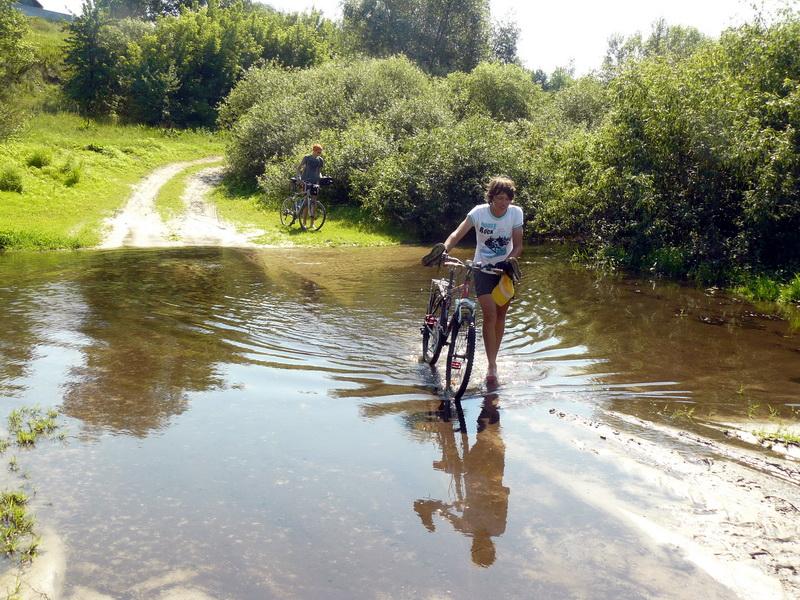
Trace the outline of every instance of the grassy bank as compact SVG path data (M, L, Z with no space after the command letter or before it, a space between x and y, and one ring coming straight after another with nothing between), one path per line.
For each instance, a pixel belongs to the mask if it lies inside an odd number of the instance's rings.
M223 185L216 188L210 199L217 205L219 214L224 219L236 225L243 230L257 228L265 232L262 236L254 239L255 243L270 245L321 246L377 246L394 245L413 239L412 235L397 228L381 227L368 223L361 211L352 207L331 206L323 191L319 199L328 207L328 217L321 230L314 232L304 232L296 225L291 228L281 226L277 207L274 202L265 203L263 192L244 191L233 186Z
M759 301L776 302L788 304L800 304L800 272L790 280L783 282L775 278L765 275L761 275L742 278L741 283L734 288L735 292L752 301Z
M50 249L87 247L99 243L103 220L123 205L130 194L132 185L156 167L172 162L222 154L223 144L220 138L207 132L175 132L140 126L115 126L88 121L72 114L39 114L31 119L25 132L16 139L0 145L0 249Z

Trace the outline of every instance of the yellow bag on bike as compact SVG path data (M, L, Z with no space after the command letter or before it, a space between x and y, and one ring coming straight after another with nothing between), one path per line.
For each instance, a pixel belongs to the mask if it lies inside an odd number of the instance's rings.
M492 291L491 295L493 299L498 306L505 306L514 296L515 292L513 282L511 278L503 272L498 283Z

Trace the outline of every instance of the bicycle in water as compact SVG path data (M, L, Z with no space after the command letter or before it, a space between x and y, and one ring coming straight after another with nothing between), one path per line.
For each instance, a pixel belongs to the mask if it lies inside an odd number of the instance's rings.
M323 177L318 184L300 181L297 177L291 177L291 193L283 202L279 212L281 224L286 227L291 227L296 221L302 231L318 231L324 225L327 214L326 208L322 202L317 199L321 185L329 185L333 181L328 177Z
M432 279L426 312L421 330L422 336L423 360L432 366L436 364L444 347L448 345L445 375L446 389L454 394L455 399L459 399L466 391L473 368L476 339L476 301L469 297L472 279L474 271L481 271L501 276L504 270L493 267L485 267L480 264L461 260L443 252L442 257L444 266L448 268L448 275L444 278Z

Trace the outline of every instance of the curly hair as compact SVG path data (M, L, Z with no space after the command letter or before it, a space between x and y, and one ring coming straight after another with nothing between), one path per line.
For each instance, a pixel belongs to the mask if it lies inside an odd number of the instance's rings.
M487 202L490 204L495 197L503 193L507 194L510 200L513 200L515 195L516 189L514 182L510 178L502 177L493 177L487 184L485 196Z

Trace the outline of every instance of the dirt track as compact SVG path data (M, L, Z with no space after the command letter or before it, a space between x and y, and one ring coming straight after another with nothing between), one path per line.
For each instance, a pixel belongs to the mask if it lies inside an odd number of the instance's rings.
M262 232L241 233L232 225L219 219L214 206L205 200L206 195L222 176L222 167L211 167L194 174L189 180L182 197L186 210L181 216L166 223L161 218L155 208L155 200L161 187L173 177L189 167L200 164L218 162L220 157L212 157L189 162L175 163L156 170L136 185L130 198L124 208L107 222L109 230L99 247L104 249L130 247L219 246L253 246L251 240Z

